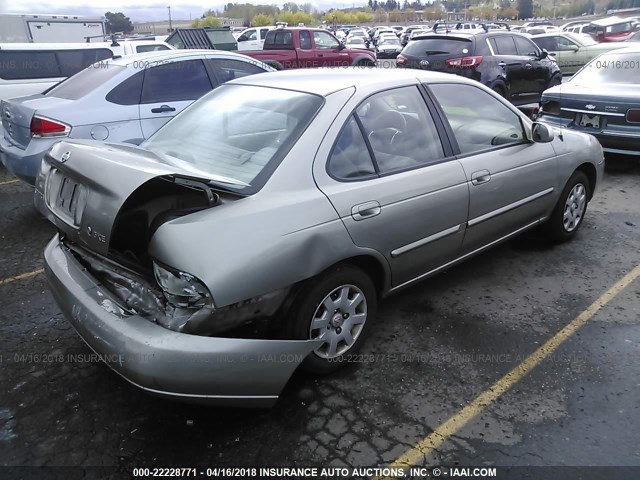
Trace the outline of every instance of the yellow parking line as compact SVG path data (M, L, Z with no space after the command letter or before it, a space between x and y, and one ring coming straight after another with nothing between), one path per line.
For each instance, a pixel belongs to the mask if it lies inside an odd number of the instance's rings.
M11 283L15 281L21 280L35 276L40 274L44 272L44 269L40 268L31 272L29 272L10 277L0 280L0 286Z
M612 286L585 310L520 364L513 369L495 383L464 408L435 429L432 433L403 454L392 463L389 467L396 468L418 465L423 463L426 457L477 416L493 402L505 393L540 363L551 354L608 303L613 299L626 287L640 276L640 264Z
M5 185L16 183L19 181L16 179L13 180L0 182L0 186Z

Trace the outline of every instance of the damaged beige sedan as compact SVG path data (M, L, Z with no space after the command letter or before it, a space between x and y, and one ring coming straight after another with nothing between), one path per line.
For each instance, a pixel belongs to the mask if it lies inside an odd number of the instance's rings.
M543 224L552 238L566 241L577 233L603 168L602 150L593 137L535 124L497 95L473 81L456 76L416 71L291 71L251 76L230 82L197 101L140 146L84 141L59 142L45 155L36 183L35 204L59 230L45 250L46 270L55 299L83 340L117 373L140 388L165 397L223 405L268 406L274 403L296 367L323 374L337 369L363 344L379 299L530 228Z

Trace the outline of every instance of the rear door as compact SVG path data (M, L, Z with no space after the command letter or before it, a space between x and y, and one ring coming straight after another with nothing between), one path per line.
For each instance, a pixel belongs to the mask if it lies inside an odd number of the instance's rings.
M140 112L140 121L144 138L148 138L167 122L204 94L212 90L217 83L210 76L202 59L198 58L190 58L158 64L152 64L145 69L139 112Z
M327 195L356 245L375 250L385 256L391 268L393 287L399 287L430 272L454 258L460 249L468 212L468 189L464 172L460 163L450 155L450 145L440 141L440 130L416 85L387 90L373 95L364 101L350 114L346 112L331 128L319 150L314 165L314 176L320 189Z

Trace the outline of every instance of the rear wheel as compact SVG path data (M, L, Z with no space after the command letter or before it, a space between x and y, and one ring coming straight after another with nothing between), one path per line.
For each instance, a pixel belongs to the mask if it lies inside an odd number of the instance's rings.
M350 265L342 265L328 271L312 280L299 292L290 310L287 322L288 337L296 339L322 340L320 344L303 362L303 368L309 372L323 374L333 372L344 366L348 356L356 353L361 347L368 331L368 326L375 314L377 307L376 289L369 276L359 269Z
M502 84L497 84L492 86L492 90L496 93L502 97L506 97L506 92L504 86L500 85Z
M585 173L581 171L576 171L570 178L562 192L554 210L545 227L547 235L553 240L557 242L563 242L568 240L574 236L581 225L586 213L590 189L589 181Z
M560 85L562 82L562 76L559 74L554 74L550 80L549 83L546 88L548 89L549 88Z

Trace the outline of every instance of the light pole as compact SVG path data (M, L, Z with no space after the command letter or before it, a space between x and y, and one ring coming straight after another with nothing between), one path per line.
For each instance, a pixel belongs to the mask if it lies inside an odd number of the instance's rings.
M170 6L166 7L168 8L169 24L169 31L172 32L172 23Z

